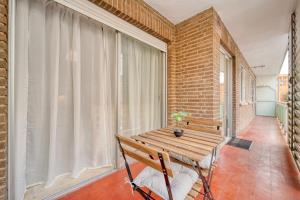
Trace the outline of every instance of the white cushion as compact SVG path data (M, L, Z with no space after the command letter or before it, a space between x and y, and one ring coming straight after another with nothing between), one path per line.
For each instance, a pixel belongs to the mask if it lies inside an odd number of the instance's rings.
M199 164L199 166L203 169L209 169L212 157L212 154L208 154L210 155L205 156L201 161ZM216 157L214 154L213 158L212 163L215 161Z
M169 178L172 194L174 200L184 200L187 195L198 178L198 174L193 170L183 166L176 163L171 163L171 167L173 171L174 176ZM148 188L164 199L169 199L168 193L164 178L163 173L154 169L150 167L146 167L134 180L134 183L139 186L144 186Z
M203 169L209 169L212 155L212 153L206 156L199 162L199 166ZM177 155L179 154L171 153L170 151L170 156L178 160L191 165L194 164L191 160L183 156ZM218 145L216 148L216 156L214 155L213 159L212 163L213 162L218 158L220 149Z

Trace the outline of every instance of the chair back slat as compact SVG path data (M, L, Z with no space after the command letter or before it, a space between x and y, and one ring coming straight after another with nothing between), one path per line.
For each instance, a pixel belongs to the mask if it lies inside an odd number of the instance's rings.
M222 123L221 121L208 119L200 118L186 117L182 122L184 127L186 128L195 130L210 133L217 134L221 134L220 126L221 127L222 127Z
M146 165L151 167L161 172L163 172L162 169L161 164L158 162L145 156L145 155L139 153L135 151L133 151L125 147L123 147L124 153L128 156L132 158L145 164ZM168 176L173 177L173 172L171 168L167 167L166 168L168 175Z
M158 159L159 155L160 154L163 158L168 176L173 177L173 172L170 166L170 158L168 153L167 152L159 151L155 149L135 141L135 140L120 135L116 135L117 139L118 139L125 154L126 155L132 158L145 164L146 165L151 167L161 172L163 172L162 166L161 166L160 162L156 161Z
M197 131L208 133L217 134L221 134L221 130L218 130L210 128L204 127L200 125L192 125L188 124L190 125L184 125L184 128L191 129Z

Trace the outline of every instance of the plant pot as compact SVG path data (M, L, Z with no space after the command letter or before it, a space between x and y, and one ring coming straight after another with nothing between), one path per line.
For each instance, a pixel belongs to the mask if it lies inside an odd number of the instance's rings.
M175 136L177 137L181 137L183 135L184 131L182 129L176 128L175 127L174 132Z

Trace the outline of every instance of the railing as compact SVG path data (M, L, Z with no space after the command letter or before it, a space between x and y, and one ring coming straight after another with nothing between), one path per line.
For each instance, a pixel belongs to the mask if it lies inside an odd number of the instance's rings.
M288 129L288 107L286 103L282 102L277 102L276 107L276 116L280 122L281 126L284 131L285 135L287 133Z

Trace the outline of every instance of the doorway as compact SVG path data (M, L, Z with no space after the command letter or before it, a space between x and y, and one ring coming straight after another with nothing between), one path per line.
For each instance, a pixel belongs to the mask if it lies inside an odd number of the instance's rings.
M222 134L226 137L233 137L232 128L232 58L230 54L222 47L220 49L220 73L219 77L220 89L220 119L221 119L223 123Z

